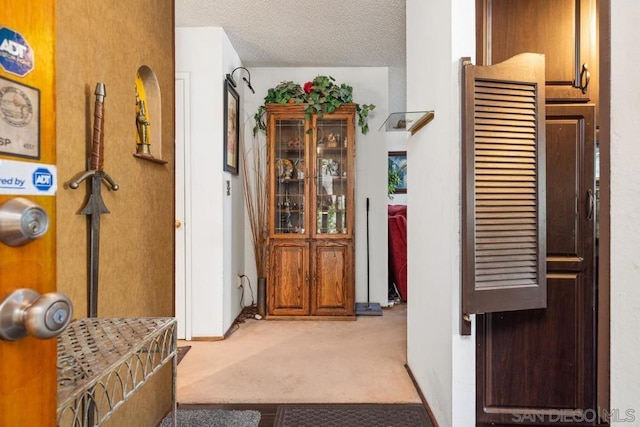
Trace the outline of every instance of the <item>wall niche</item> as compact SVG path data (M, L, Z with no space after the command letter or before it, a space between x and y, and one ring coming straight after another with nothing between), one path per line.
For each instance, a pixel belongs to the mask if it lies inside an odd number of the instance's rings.
M162 160L162 146L161 111L161 96L160 89L156 75L149 66L143 65L137 70L135 82L135 135L136 149L134 156L138 158L166 165L167 161Z

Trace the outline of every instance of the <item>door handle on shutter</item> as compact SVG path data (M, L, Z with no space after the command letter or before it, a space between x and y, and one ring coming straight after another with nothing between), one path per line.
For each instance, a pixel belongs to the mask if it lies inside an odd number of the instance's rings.
M595 201L594 194L592 189L588 189L587 192L587 219L592 221L593 217Z
M588 69L588 64L584 63L581 70L580 77L580 83L579 81L580 86L579 86L583 94L586 94L587 90L590 80L590 72ZM584 79L584 83L583 85L583 81Z

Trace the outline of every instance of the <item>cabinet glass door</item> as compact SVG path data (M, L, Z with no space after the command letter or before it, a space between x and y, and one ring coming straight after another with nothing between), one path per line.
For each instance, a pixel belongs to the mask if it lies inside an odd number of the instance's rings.
M304 234L307 229L305 211L306 207L305 192L305 186L307 174L307 166L305 160L305 123L303 119L276 119L274 129L274 157L275 161L273 171L274 193L272 212L274 212L274 229L276 234Z
M318 119L316 123L316 171L317 175L315 200L317 209L316 214L316 234L348 234L347 207L351 205L348 199L348 183L349 169L348 144L349 146L347 127L348 123L347 119Z

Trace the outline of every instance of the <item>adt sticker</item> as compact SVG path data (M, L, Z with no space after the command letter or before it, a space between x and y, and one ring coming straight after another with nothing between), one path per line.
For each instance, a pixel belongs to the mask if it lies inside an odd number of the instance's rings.
M28 43L21 34L3 26L0 30L0 65L5 71L23 77L34 69L34 55L32 50Z
M43 191L48 191L52 187L53 183L53 175L48 169L44 168L39 168L34 171L33 176L33 184L38 190Z
M24 195L47 196L55 196L57 189L57 170L56 165L0 159L0 195Z

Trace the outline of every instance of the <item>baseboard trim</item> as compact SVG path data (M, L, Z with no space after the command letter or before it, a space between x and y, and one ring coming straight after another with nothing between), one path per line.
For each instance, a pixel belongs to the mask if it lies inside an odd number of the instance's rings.
M433 413L417 382L408 364L403 365L407 371L410 378L421 400L422 404L427 412L428 415L434 427L440 427Z
M213 336L209 337L207 336L203 336L201 337L192 337L190 341L220 341L224 339L224 336L220 337L221 336Z
M221 341L229 338L230 335L238 329L240 323L244 322L244 320L247 316L244 310L248 310L254 307L248 306L243 309L234 320L226 331L223 336L213 336L209 337L205 336L201 337L192 337L190 341ZM252 315L248 317L253 317Z

